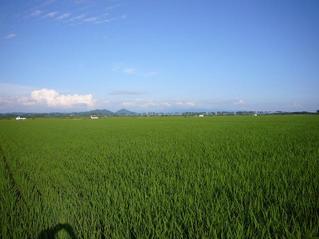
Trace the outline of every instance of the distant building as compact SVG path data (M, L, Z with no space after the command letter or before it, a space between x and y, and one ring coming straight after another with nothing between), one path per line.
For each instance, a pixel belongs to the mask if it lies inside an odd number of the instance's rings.
M16 120L27 120L25 119L27 118L18 116L17 115Z
M90 119L94 120L99 119L99 117L95 115L91 115L90 118Z

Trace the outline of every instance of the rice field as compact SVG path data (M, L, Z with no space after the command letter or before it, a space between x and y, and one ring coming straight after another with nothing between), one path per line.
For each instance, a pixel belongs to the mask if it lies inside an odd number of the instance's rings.
M25 121L0 120L0 238L310 238L319 236L319 116L230 116L224 117L186 118L182 117L118 118L108 118L96 120L48 119L29 119Z

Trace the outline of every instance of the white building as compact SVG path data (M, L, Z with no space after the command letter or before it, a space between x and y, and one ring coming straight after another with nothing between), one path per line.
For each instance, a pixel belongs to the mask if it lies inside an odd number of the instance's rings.
M90 119L94 120L99 119L99 117L95 115L91 115L90 118Z
M25 119L27 118L18 116L17 115L16 120L27 120Z

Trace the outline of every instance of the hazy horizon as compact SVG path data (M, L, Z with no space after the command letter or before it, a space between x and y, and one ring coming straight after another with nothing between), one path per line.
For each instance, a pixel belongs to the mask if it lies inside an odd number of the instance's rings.
M251 0L201 1L163 1L93 0L44 0L13 1L3 0L0 5L0 113L13 112L63 112L86 111L97 109L106 109L114 111L124 108L134 112L215 111L315 111L319 110L319 27L319 2L314 0L255 1Z

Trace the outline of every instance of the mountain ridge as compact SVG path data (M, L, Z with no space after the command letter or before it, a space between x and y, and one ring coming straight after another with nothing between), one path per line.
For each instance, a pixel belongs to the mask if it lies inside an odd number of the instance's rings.
M19 116L32 117L63 117L82 116L88 116L92 115L101 116L128 116L137 115L137 113L126 109L121 109L117 111L113 112L109 110L105 109L95 109L93 110L88 111L72 112L56 112L40 113L20 112L0 113L0 117L15 117Z

